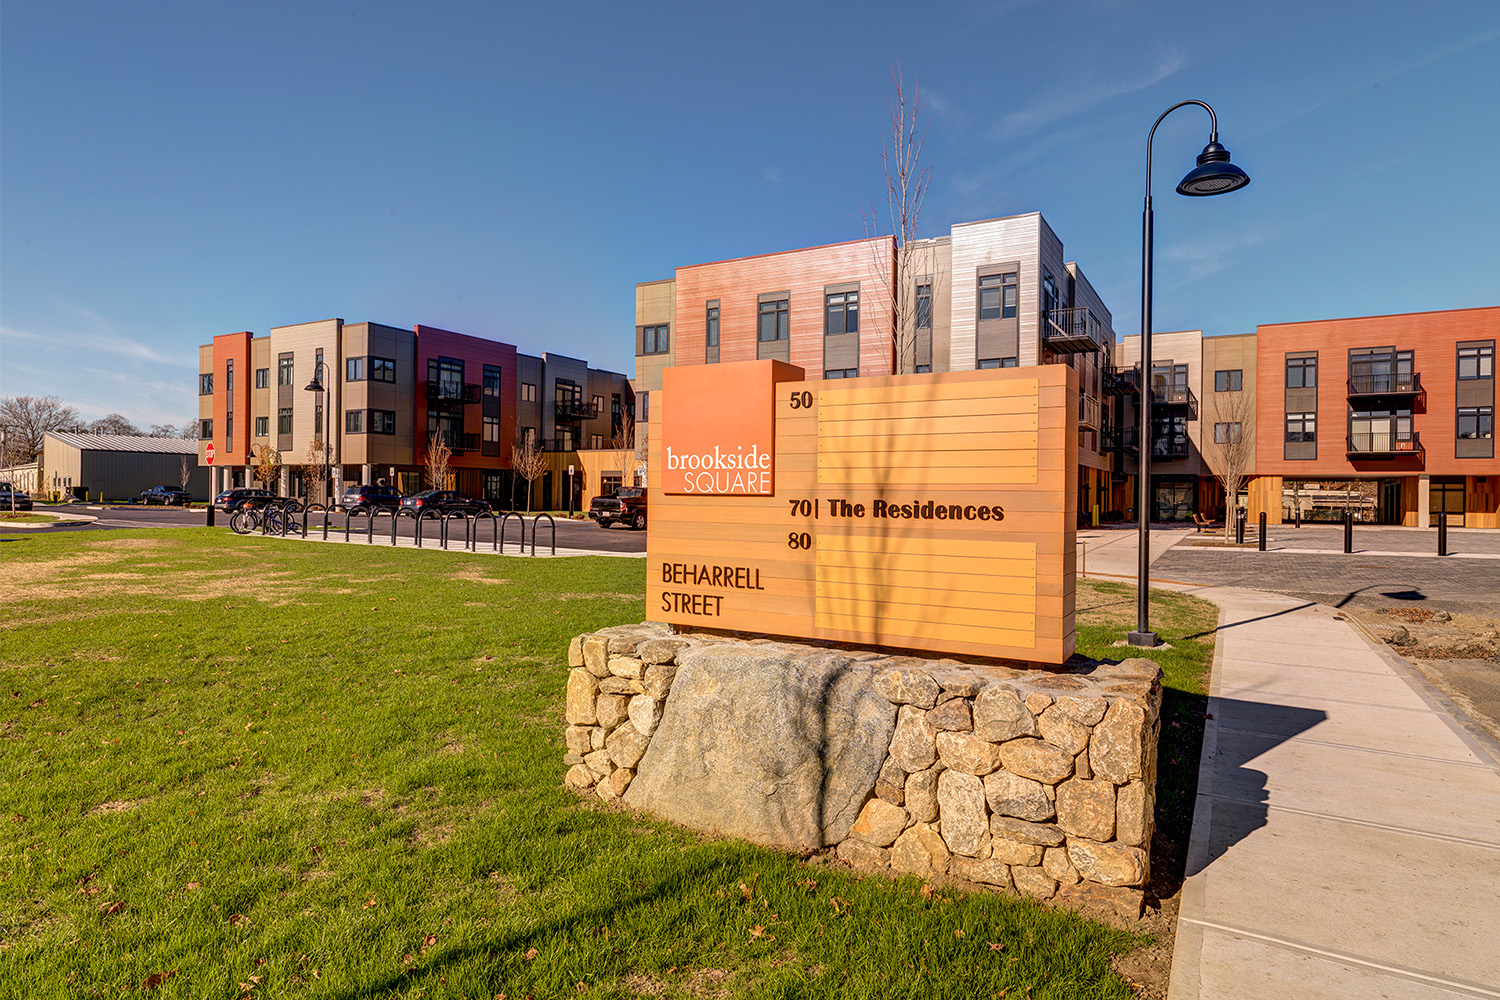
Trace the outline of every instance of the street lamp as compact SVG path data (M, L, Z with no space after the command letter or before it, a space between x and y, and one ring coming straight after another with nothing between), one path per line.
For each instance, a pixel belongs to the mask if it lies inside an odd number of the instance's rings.
M1230 162L1230 154L1218 141L1216 114L1207 103L1190 99L1173 105L1158 118L1148 134L1145 197L1143 217L1143 240L1140 405L1137 511L1138 521L1138 628L1127 636L1130 645L1152 647L1160 644L1157 635L1149 630L1148 583L1150 559L1150 482L1149 475L1151 452L1151 362L1153 246L1153 218L1151 198L1152 143L1156 129L1167 116L1179 108L1190 105L1201 106L1211 115L1211 132L1209 142L1197 159L1197 166L1186 174L1176 188L1179 194L1198 197L1229 193L1247 185L1250 179L1244 171Z
M330 454L331 422L326 403L326 389L322 381L322 374L328 370L326 363L320 360L315 363L315 378L305 387L306 391L319 393L319 403L323 417L323 426L321 430L325 447L325 488L328 492L328 498L331 502L332 481Z

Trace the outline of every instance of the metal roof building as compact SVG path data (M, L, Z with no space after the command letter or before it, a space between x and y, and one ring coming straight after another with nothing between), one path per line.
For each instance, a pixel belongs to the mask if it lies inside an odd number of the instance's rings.
M197 465L198 442L186 439L139 437L74 433L48 432L45 436L42 458L40 494L69 494L82 499L132 499L144 490L156 485L179 486L187 469L187 488L197 500L210 500L208 469Z

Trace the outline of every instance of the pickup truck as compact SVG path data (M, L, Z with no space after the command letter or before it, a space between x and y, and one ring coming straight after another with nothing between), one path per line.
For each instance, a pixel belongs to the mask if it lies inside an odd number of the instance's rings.
M595 497L591 502L589 516L605 528L616 522L625 523L634 529L645 530L647 517L647 504L646 489L641 487L623 487L617 489L613 495Z
M145 504L160 503L164 505L187 504L192 501L192 495L186 491L178 488L159 484L141 492L138 497L138 501Z

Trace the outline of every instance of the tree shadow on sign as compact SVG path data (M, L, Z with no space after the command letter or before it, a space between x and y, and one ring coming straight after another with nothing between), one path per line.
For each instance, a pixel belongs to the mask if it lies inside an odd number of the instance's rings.
M1328 719L1325 711L1267 702L1217 697L1208 701L1216 729L1210 782L1199 785L1194 834L1185 873L1194 876L1267 823L1270 799L1266 773L1251 763L1286 742L1307 732Z

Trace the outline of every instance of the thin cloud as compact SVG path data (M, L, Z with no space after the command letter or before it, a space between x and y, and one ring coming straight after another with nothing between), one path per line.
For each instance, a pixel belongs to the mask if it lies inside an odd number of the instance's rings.
M1183 284L1200 279L1229 267L1242 256L1244 250L1263 243L1282 239L1310 226L1309 220L1278 226L1252 225L1236 234L1223 235L1214 238L1176 242L1161 255L1169 261L1180 266L1186 273L1187 280Z
M779 184L783 182L783 171L779 168L772 168L768 167L763 170L763 177L768 183Z
M160 353L149 345L117 334L73 331L46 334L0 326L0 337L46 345L55 349L86 352L90 354L105 354L179 368L195 368L195 363L184 362L182 356Z
M1189 62L1183 54L1174 52L1163 55L1145 75L1133 79L1100 81L1059 91L1030 107L1006 114L991 132L991 137L1001 141L1010 140L1036 131L1054 122L1086 112L1116 98L1154 86L1184 68Z
M1456 41L1428 51L1410 62L1383 73L1371 76L1344 89L1291 111L1253 131L1246 133L1246 137L1255 137L1282 126L1371 87L1459 54L1473 48L1485 45L1500 39L1500 27L1495 27L1481 35Z

